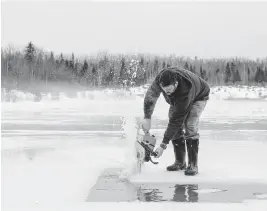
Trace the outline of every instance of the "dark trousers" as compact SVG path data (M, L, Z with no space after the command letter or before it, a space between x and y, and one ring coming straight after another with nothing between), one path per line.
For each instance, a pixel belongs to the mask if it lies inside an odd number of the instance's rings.
M188 114L184 122L183 128L184 130L184 136L186 140L190 139L195 140L195 139L199 139L199 132L198 134L199 128L199 120L202 113L207 103L206 99L205 101L197 101L194 103L192 105L191 109ZM173 107L171 105L169 112L169 116L171 115Z

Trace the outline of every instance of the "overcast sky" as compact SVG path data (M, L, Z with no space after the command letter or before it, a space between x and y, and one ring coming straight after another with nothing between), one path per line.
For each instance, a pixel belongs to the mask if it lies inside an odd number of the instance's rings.
M169 3L159 2L138 2L128 3L119 2L61 1L55 2L49 1L9 2L2 2L2 46L12 43L16 46L25 46L30 40L39 47L52 50L56 53L62 52L68 54L73 52L77 55L84 55L104 50L115 53L144 52L159 54L172 54L187 56L196 56L204 58L211 57L224 57L239 56L253 58L267 56L267 2L250 3L208 2L173 2Z

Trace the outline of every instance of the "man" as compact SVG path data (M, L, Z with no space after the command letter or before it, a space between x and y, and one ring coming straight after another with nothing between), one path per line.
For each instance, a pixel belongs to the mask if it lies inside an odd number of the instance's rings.
M175 160L174 164L167 167L167 171L174 171L185 170L185 175L196 175L198 172L198 160L199 138L198 127L199 129L199 118L206 105L206 103L209 98L210 89L207 83L197 75L180 67L168 67L170 68L163 69L156 77L149 88L145 96L144 103L144 119L142 125L144 132L149 132L151 125L151 117L153 113L156 102L161 93L162 93L167 103L170 104L169 113L169 121L168 126L164 134L163 140L159 147L156 149L157 157L160 157L171 140L172 142L175 156ZM188 165L186 169L185 154L186 154L185 143L187 147L188 159Z

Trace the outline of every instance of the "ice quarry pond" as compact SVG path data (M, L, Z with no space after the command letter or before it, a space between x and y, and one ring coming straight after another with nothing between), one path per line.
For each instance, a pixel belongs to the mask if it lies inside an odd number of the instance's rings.
M165 167L174 161L173 151L171 143L161 158L157 160L159 164L146 163L141 174L131 174L131 170L134 164L133 151L137 123L143 115L143 98L145 89L141 88L128 91L119 91L109 90L80 92L71 98L64 94L55 98L51 95L43 95L40 102L34 102L30 94L17 92L12 93L19 99L15 102L4 102L2 93L2 138L1 147L2 181L2 210L101 210L105 209L150 210L253 210L267 210L267 95L266 88L236 88L222 87L212 89L211 97L203 114L200 125L199 174L193 177L184 176L183 172L166 172ZM159 144L167 124L168 105L161 96L156 106L152 120L152 132L156 137Z

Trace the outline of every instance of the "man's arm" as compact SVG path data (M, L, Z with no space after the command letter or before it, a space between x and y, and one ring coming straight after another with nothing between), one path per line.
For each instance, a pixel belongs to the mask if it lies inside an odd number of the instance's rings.
M159 97L161 93L161 89L157 83L155 78L148 90L147 91L144 100L144 118L147 119L151 119L151 117L153 113L157 100Z

